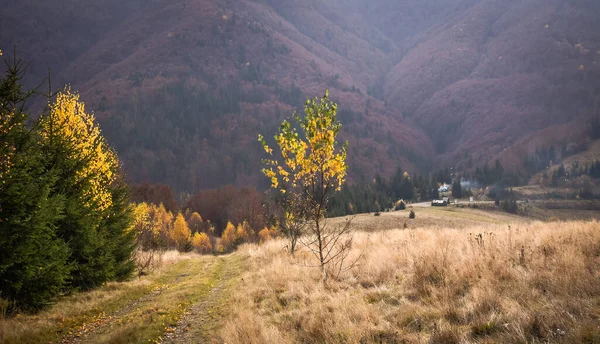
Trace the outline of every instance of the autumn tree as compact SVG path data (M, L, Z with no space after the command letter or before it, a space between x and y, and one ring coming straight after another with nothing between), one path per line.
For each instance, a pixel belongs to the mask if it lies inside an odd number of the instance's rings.
M171 234L172 239L175 243L179 251L188 251L189 246L191 242L191 232L185 220L185 219L181 213L179 213L176 218L173 226L173 230Z
M266 227L264 227L258 234L261 245L262 244L275 238L279 235L276 229L272 228L270 229Z
M187 219L188 225L192 233L197 233L206 231L205 230L205 228L203 220L199 213L195 212L193 212L189 217L189 219Z
M236 243L237 237L237 231L235 226L230 222L228 222L226 227L225 228L221 237L222 241L223 248L226 250L230 250L234 248Z
M168 185L162 184L150 184L146 182L139 184L135 184L130 186L131 191L130 196L131 201L135 203L163 204L168 211L177 213L176 212L180 209L175 198L172 190Z
M171 233L173 229L174 221L174 215L169 211L165 208L163 204L158 205L160 206L153 206L150 210L150 215L152 219L153 227L153 232L160 246L164 248L167 248L173 244L172 236Z
M196 232L193 237L192 242L193 247L200 253L210 253L212 250L212 245L210 239L206 233L200 232Z
M286 221L308 221L307 234L301 238L303 244L317 258L322 274L322 280L326 281L328 274L340 275L352 244L352 237L349 224L338 226L330 225L324 218L330 200L334 193L340 190L345 181L347 167L345 163L347 144L341 146L337 143L336 138L341 128L341 124L337 119L337 105L329 99L329 95L327 91L322 99L315 98L305 103L305 116L295 115L295 120L302 132L302 137L289 121L284 121L274 139L279 148L280 158L275 158L271 149L260 134L259 139L265 151L272 157L264 161L266 165L262 172L271 180L271 187L278 190L283 194L289 194L294 201L287 204L301 209L286 209Z

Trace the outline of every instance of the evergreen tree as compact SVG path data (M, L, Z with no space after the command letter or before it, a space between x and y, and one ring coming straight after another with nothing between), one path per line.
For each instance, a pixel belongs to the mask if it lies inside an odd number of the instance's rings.
M22 110L25 102L32 93L23 91L21 81L24 70L20 61L14 60L7 64L7 72L0 82L0 297L12 303L9 312L16 308L31 310L38 309L49 303L65 286L69 279L69 267L66 263L69 253L67 245L55 234L57 222L64 218L65 196L51 193L58 179L56 170L44 170L44 157L36 142L35 132L31 132L26 125L27 117Z
M58 170L58 179L55 189L55 194L65 196L65 216L59 221L56 234L68 243L71 253L69 261L72 268L71 285L76 288L88 289L96 287L121 275L125 266L130 266L131 236L123 235L132 213L126 201L124 187L118 180L119 165L115 154L106 143L93 116L85 112L84 104L79 101L79 96L66 89L58 94L55 101L51 104L49 114L40 121L41 144L42 149L49 160L48 166Z
M459 199L462 198L463 195L462 191L461 180L462 179L458 178L453 182L452 187L452 196Z
M135 268L135 263L132 256L136 248L135 239L135 231L131 229L133 221L132 213L133 211L132 207L129 203L129 198L128 189L123 176L119 176L112 185L110 190L112 201L103 218L101 228L107 233L107 237L105 249L113 259L110 269L112 270L109 275L113 279L121 281L126 279L131 276Z

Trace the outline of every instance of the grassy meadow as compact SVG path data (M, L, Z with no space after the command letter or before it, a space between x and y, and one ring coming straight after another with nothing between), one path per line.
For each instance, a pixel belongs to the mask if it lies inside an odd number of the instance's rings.
M274 241L262 246L246 245L239 252L250 257L251 267L243 276L243 281L234 297L232 316L226 320L220 334L225 343L534 343L599 343L600 337L600 225L597 221L535 222L501 214L490 214L486 220L474 225L470 222L485 215L477 210L448 210L427 209L420 212L424 219L446 213L446 221L420 226L382 231L360 231L356 234L352 255L360 258L357 265L336 280L329 280L325 286L319 280L319 271L304 267L311 257L301 253L293 257L282 250L283 242ZM359 226L367 221L366 216L357 218ZM383 214L375 221L386 221ZM448 229L446 222L454 228Z
M123 283L110 283L95 291L64 296L56 304L36 315L21 315L0 320L0 343L389 343L600 343L600 223L595 220L561 220L556 215L550 223L503 213L456 207L441 208L415 207L416 219L408 220L408 211L358 215L352 222L356 231L350 256L358 261L351 269L323 284L319 269L309 267L314 263L309 253L301 251L292 256L286 251L284 239L269 241L262 245L244 244L233 254L222 256L170 253L164 256L162 266L148 275ZM344 222L346 218L329 219L333 224Z

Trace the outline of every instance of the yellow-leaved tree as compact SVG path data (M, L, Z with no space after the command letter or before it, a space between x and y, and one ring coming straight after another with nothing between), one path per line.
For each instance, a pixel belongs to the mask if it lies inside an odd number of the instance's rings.
M206 233L200 232L196 232L193 237L192 242L192 244L196 250L200 253L210 253L212 250L212 246L210 240L210 239Z
M175 242L179 251L185 251L190 243L191 237L191 232L187 224L183 215L180 212L176 217L171 235L172 240Z
M340 146L336 140L342 125L337 119L337 105L329 99L329 94L327 91L322 99L315 98L306 102L304 117L295 114L294 118L302 131L302 137L288 120L283 121L278 133L274 138L281 155L276 158L261 134L259 140L270 158L264 160L265 166L263 172L271 181L271 186L283 195L284 201L279 203L284 206L281 224L291 240L292 253L298 238L303 238L302 243L318 259L323 281L326 280L329 272L339 275L352 243L349 222L343 227L329 226L324 219L329 201L334 193L340 190L345 181L347 168L345 161L347 144Z
M247 221L244 221L236 227L236 245L238 245L249 241L250 237L253 235L253 231L250 227Z
M274 228L268 229L270 228L264 227L258 234L261 245L262 244L275 238L279 235L276 229Z
M224 230L221 237L222 241L222 245L225 250L229 250L233 249L236 243L237 238L236 227L230 222L228 222L225 229Z
M42 118L41 125L41 135L46 144L58 149L58 153L68 155L64 157L76 164L70 168L75 172L74 184L83 185L82 196L85 205L96 208L102 211L111 206L112 200L110 189L111 184L116 180L118 168L118 161L115 153L106 143L102 135L93 115L86 113L84 104L79 101L79 95L72 92L67 88L57 94L56 99L50 106L49 115Z

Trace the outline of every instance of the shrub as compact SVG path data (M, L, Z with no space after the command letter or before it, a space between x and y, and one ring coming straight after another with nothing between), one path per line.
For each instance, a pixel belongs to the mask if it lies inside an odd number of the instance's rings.
M273 239L277 237L278 237L278 231L274 228L270 229L266 227L258 233L259 239L261 244L265 242Z
M516 201L514 200L507 200L503 202L502 203L502 210L509 213L516 214L518 210L518 206Z
M397 202L395 208L396 211L403 210L407 209L406 208L406 206L403 200L401 200Z
M411 210L409 216L410 219L415 219L416 216L414 210Z

